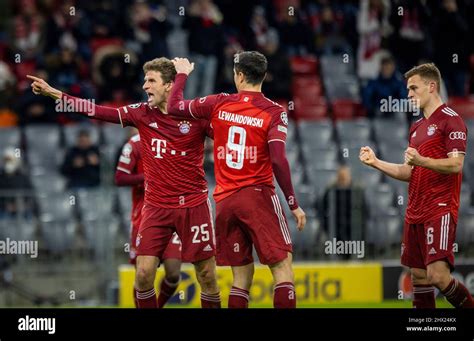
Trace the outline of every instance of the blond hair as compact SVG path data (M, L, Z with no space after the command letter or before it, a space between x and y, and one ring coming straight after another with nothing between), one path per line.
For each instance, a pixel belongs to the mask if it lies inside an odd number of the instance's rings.
M437 84L437 89L438 93L440 92L441 76L441 75L439 70L434 63L426 63L414 67L405 73L404 76L406 80L413 76L418 75L425 80L435 81Z

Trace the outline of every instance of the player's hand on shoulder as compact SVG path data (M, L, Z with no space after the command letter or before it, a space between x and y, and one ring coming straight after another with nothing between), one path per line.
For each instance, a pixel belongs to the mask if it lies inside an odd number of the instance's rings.
M297 229L301 232L304 228L306 224L306 216L305 212L300 208L302 207L295 208L297 209L292 210L292 214L294 217L297 223Z
M194 69L194 63L190 63L188 59L186 58L181 58L177 57L172 60L172 61L174 65L177 72L178 73L185 73L183 74L189 75Z
M362 147L361 146L359 157L360 161L365 164L369 166L373 166L377 159L374 152L370 147L366 146Z

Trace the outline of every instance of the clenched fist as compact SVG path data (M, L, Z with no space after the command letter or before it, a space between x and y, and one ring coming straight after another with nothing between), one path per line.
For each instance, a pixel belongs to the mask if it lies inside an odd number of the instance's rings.
M177 57L172 60L172 61L174 65L177 72L178 73L183 73L187 75L188 75L193 71L194 67L194 63L190 63L188 59L186 58L179 58Z
M366 146L365 147L361 147L359 157L360 161L365 164L369 166L373 166L377 160L377 159L374 152L370 147Z

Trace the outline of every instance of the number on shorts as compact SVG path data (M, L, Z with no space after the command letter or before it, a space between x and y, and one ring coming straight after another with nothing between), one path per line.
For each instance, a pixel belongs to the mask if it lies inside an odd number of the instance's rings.
M194 234L192 241L192 243L198 243L205 242L209 241L210 237L209 231L205 229L209 225L206 223L199 226L197 225L191 227L191 232L195 233Z
M226 163L229 168L237 169L239 170L243 168L244 157L246 138L246 131L244 128L237 126L231 126L229 129L227 147L232 151L237 151L237 161L233 161L233 153L226 153ZM234 143L235 135L239 133L239 139L238 143Z
M175 233L172 238L172 244L180 245L178 244L180 244L180 240L177 234L178 233Z
M429 227L427 230L427 244L429 245L433 243L433 233L434 229L433 227Z

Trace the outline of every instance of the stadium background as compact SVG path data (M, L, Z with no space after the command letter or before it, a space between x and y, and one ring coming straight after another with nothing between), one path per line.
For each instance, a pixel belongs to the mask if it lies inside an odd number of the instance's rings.
M400 238L407 197L407 187L361 165L357 157L360 146L371 145L384 160L401 163L409 122L417 116L399 107L397 100L407 95L401 74L420 61L434 61L440 67L443 78L443 99L464 118L470 132L468 149L473 147L474 115L474 56L473 51L474 1L303 1L291 0L233 1L229 0L157 1L98 0L94 1L0 0L0 31L0 170L0 240L35 240L39 246L38 258L33 259L25 255L0 255L0 307L23 306L130 306L133 272L126 264L129 227L130 188L115 188L113 178L117 154L130 133L117 126L94 122L73 113L58 113L52 100L32 95L25 74L33 74L44 78L54 86L73 95L96 100L97 104L117 106L143 101L141 64L158 56L187 56L197 64L187 88L187 98L215 92L233 92L232 73L233 53L243 49L261 50L269 59L269 75L263 89L264 93L287 108L290 118L287 149L297 196L308 217L308 225L303 233L297 233L293 221L289 220L297 265L297 287L300 306L410 306L410 285L399 263ZM474 162L468 151L465 162L456 250L457 274L474 295L474 210L473 206ZM87 131L100 159L100 166L92 167L86 178L77 182L64 165L65 156L75 144L77 133ZM271 306L271 281L269 271L258 269L250 306ZM183 270L183 283L175 300L185 305L194 304L196 286L188 267ZM363 258L355 252L327 252L326 243L335 240L364 241ZM212 143L207 141L205 168L210 190L214 189ZM228 292L229 272L221 270L219 275L224 297ZM388 110L380 105L387 98L392 105Z

